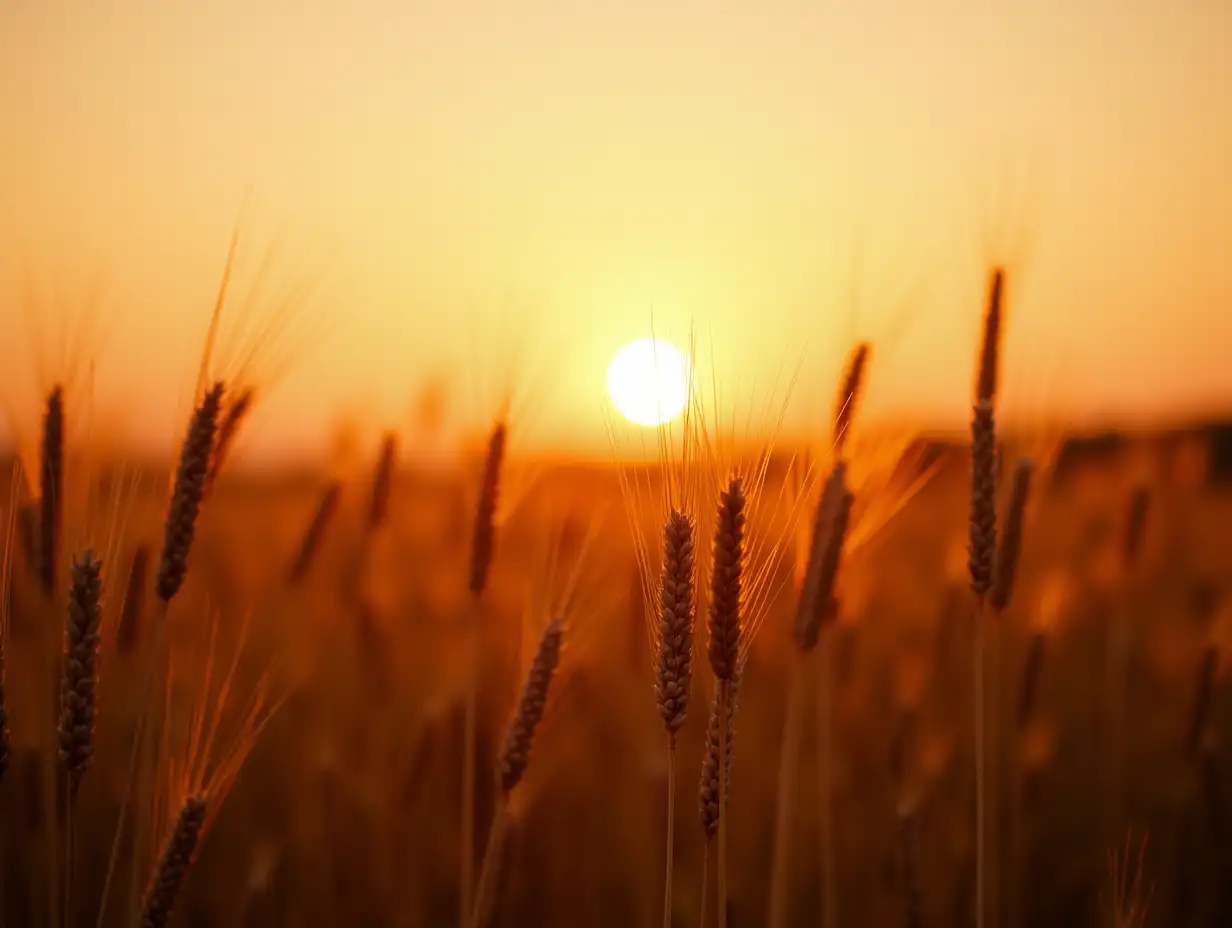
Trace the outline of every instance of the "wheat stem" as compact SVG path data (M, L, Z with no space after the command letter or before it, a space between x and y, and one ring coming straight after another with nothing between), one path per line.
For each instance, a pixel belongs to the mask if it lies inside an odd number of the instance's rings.
M721 771L718 777L718 799L719 809L717 843L716 887L717 893L716 903L718 916L717 920L719 928L727 928L727 810L726 806L728 786L728 777L725 771ZM719 694L719 718L725 720L729 718L730 706L730 680L718 680ZM719 725L719 758L728 759L730 725L724 723Z
M663 918L663 928L671 928L673 909L673 891L675 836L675 826L676 775L675 771L676 753L676 740L674 734L669 733L667 755L667 801L666 824L665 880Z
M817 724L818 728L818 774L820 798L820 832L823 877L822 882L822 928L836 928L838 917L837 860L834 831L833 775L833 715L832 711L833 659L833 635L823 631L818 644Z
M768 928L785 928L788 920L792 847L793 843L792 814L797 786L802 726L801 702L803 695L803 667L801 658L795 656L791 664L786 716L780 748L770 895L767 917Z
M975 611L974 652L973 666L974 672L974 719L976 795L976 927L981 928L985 925L986 885L986 827L985 708L985 631L984 600L982 596L977 599Z

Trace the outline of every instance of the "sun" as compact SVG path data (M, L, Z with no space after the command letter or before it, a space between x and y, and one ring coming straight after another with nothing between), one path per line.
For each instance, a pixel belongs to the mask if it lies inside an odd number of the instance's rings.
M626 345L615 354L607 370L607 390L615 407L629 422L648 427L662 424L678 416L686 407L689 390L689 365L683 353L669 342L653 339L642 339Z

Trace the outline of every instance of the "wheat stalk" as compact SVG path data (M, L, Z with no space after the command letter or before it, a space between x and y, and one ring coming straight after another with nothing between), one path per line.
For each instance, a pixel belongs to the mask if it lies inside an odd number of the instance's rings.
M323 490L312 518L304 532L297 554L288 573L288 582L293 585L300 583L307 576L327 530L336 515L341 497L342 487L339 482L333 481Z
M465 704L460 855L460 894L459 925L465 928L472 911L472 894L474 878L475 779L478 702L478 666L480 654L479 603L486 589L495 549L496 521L502 475L508 440L508 430L505 421L496 421L490 434L483 465L472 527L468 572L468 590L471 596L472 614L464 633L466 637L468 658Z
M255 391L250 387L242 390L227 403L225 412L221 412L206 479L204 492L208 495L212 490L223 468L231 454L240 429L250 412L255 401Z
M388 515L390 495L398 448L397 439L394 434L388 433L383 438L371 490L365 525L367 534L373 533L383 525Z
M725 759L724 770L730 768L731 734L735 709L732 683L739 671L741 648L741 598L744 552L745 496L742 477L736 475L720 494L714 539L708 625L708 655L716 680L716 721L718 736L717 756ZM726 869L726 816L717 815L718 833L716 863L719 928L726 927L727 874ZM720 811L726 804L728 774L717 776L717 799L711 804ZM725 724L718 724L718 719L726 719Z
M513 861L513 846L517 837L519 821L507 802L502 802L498 807L489 838L476 895L476 903L470 918L470 928L495 928L499 924L500 902L506 890Z
M996 552L996 434L994 406L998 381L1004 272L998 267L992 273L984 322L971 431L972 478L969 514L968 567L971 588L977 599L975 615L974 680L976 794L976 928L984 928L987 919L986 898L989 892L989 866L987 840L987 776L989 769L986 741L986 653L985 603L992 586Z
M1127 574L1132 572L1140 557L1150 512L1151 494L1148 486L1140 485L1134 488L1127 506L1125 530L1122 539L1122 563Z
M692 521L680 510L672 509L664 528L664 548L660 595L659 649L655 670L655 692L658 709L668 734L668 779L664 907L663 928L670 928L673 908L675 832L675 762L677 734L686 717L692 684L694 639L694 558Z
M552 682L558 667L564 638L564 621L555 617L545 627L527 673L515 711L507 729L497 766L500 794L496 816L491 829L481 868L470 920L471 928L494 923L503 868L509 865L505 831L509 823L510 795L522 781L528 768L536 731L544 716Z
M833 452L838 458L843 455L859 399L862 394L871 347L866 341L856 345L849 357L833 419L833 430L832 434Z

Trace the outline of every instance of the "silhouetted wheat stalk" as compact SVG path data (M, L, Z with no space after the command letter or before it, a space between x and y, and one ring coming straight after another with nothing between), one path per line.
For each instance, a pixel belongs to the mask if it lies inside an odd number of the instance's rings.
M397 437L389 432L383 437L371 489L365 524L365 536L368 537L382 526L388 517L389 503L398 448Z
M987 777L989 769L986 741L986 626L985 603L993 585L996 547L996 436L994 405L997 387L1004 281L1004 270L997 268L992 272L984 323L971 432L972 474L969 523L968 564L971 588L976 598L975 625L974 675L976 798L976 928L984 928L988 916L986 899L989 893L989 864L987 840Z
M169 604L181 587L187 571L187 563L195 535L198 516L205 491L206 480L213 452L219 414L224 394L224 385L218 381L206 393L195 411L182 448L164 526L164 541L156 581L157 594L164 604Z
M708 865L717 834L720 846L715 856L720 858L730 781L735 716L738 706L741 677L738 668L736 674L727 681L716 680L714 697L711 702L707 725L698 795L699 817L705 842L702 868L701 925L705 926L708 901ZM717 894L717 904L721 923L726 921L726 892L720 887ZM719 887L725 886L725 870L720 870Z
M848 360L833 419L832 452L836 458L841 458L844 454L850 430L863 389L871 348L867 341L856 344Z
M557 618L550 621L545 628L527 673L515 712L507 729L504 743L498 758L498 782L500 793L496 818L490 831L471 917L472 928L491 923L491 912L497 908L495 896L499 889L499 880L503 867L507 865L506 828L508 823L510 795L522 780L529 764L536 731L545 713L552 682L558 667L563 643L564 621Z
M851 351L836 400L830 435L832 462L816 504L800 584L793 634L799 657L792 663L788 711L781 749L778 802L775 827L775 851L772 866L768 922L771 928L782 928L787 922L790 810L785 796L789 791L790 767L797 767L802 718L796 703L802 696L802 685L798 680L804 669L806 656L816 650L819 673L817 682L818 728L818 789L821 797L820 822L821 841L823 925L831 928L837 921L836 861L833 840L830 775L832 760L830 697L831 677L829 646L824 627L836 617L835 587L850 524L853 497L848 485L848 463L843 456L864 386L872 346L859 342Z
M460 852L460 899L459 924L465 928L471 918L474 875L475 780L478 697L478 667L481 649L480 604L486 589L495 548L497 510L508 437L506 422L497 421L490 433L480 479L472 529L467 585L471 601L471 612L464 630L468 655L465 701Z
M1104 722L1106 744L1103 751L1104 781L1102 785L1103 839L1109 846L1119 838L1125 817L1125 769L1128 746L1129 719L1133 710L1134 696L1130 682L1130 677L1138 617L1133 600L1149 520L1151 499L1149 488L1144 483L1135 485L1125 503L1125 519L1120 542L1121 568L1121 589L1115 608L1107 618L1105 643Z
M312 566L325 534L336 514L341 496L342 488L340 482L332 481L323 491L312 519L306 528L296 555L288 574L288 581L292 586L301 583L307 575Z
M741 597L744 548L745 496L742 477L733 478L720 495L715 532L708 623L708 653L711 667L716 677L716 720L725 719L726 724L718 724L718 757L730 760L730 737L735 711L735 701L732 695L732 682L738 672L742 629L741 614ZM726 820L727 772L731 764L724 762L724 775L715 775L717 799L714 804L717 815L717 900L719 928L727 928ZM714 758L716 771L719 760Z
M204 794L189 796L180 809L172 829L163 847L141 903L140 928L165 928L169 923L197 848L206 819L208 800Z
M155 681L161 678L167 614L171 602L182 586L205 492L205 483L210 465L225 386L218 380L204 394L193 412L182 446L164 522L164 539L156 576L156 591L162 608L155 630L154 648L143 673L142 694L123 797L110 855L107 876L99 906L105 912L114 864L117 860L132 795L144 773L149 711L158 708L159 700L151 700ZM149 807L143 803L137 811L136 834L144 833Z
M101 563L88 548L80 559L74 560L68 601L60 691L60 713L57 733L60 759L64 767L66 787L64 880L63 916L66 924L73 924L73 896L75 812L76 799L82 778L93 760L98 674L97 658L100 639L102 582Z
M659 651L655 669L655 690L657 705L668 734L668 779L664 909L663 919L664 928L670 928L672 919L675 839L675 764L678 732L686 717L692 686L694 637L694 575L693 522L681 511L673 508L664 527L664 548L660 587Z
M205 481L204 491L206 495L212 491L222 470L230 456L241 427L251 411L256 396L253 388L245 388L229 400L224 411L220 411L216 435Z
M518 817L508 803L500 803L492 827L470 923L471 928L495 928L500 924L501 900L506 895L519 825Z

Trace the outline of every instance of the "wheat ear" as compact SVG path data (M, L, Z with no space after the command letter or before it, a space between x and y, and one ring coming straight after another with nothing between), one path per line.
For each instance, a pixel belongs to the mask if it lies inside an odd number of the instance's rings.
M225 412L221 411L205 484L205 493L210 494L234 447L240 429L250 413L255 400L255 391L251 388L246 388L236 395L227 405Z
M312 518L304 532L297 554L288 573L288 582L293 585L302 582L311 568L326 532L336 514L341 497L342 489L340 482L332 481L322 493Z
M366 520L366 529L369 534L380 528L387 518L394 470L396 463L398 446L396 436L390 432L383 437L377 465L374 475Z
M552 681L557 670L563 643L564 623L557 617L546 625L528 671L514 715L507 729L504 743L498 758L498 783L500 790L497 813L491 829L481 868L471 918L471 926L492 924L501 880L501 870L507 865L506 830L508 824L510 795L522 780L528 767L536 731L544 715Z
M834 454L841 457L845 448L860 396L862 394L871 347L866 341L856 344L848 360L833 418L833 430L832 441Z
M742 478L734 477L720 496L714 543L708 630L709 635L708 652L711 667L718 680L728 681L735 675L739 658L741 630L740 612L742 583L743 547L746 501Z
M44 592L49 596L53 595L57 584L57 571L63 515L65 430L64 390L58 384L51 391L47 399L43 422L41 453L40 514L38 538L38 573Z
M157 594L164 604L169 603L182 586L185 576L214 445L224 388L222 382L216 382L206 393L195 411L182 447L164 527L164 541L156 581Z
M67 774L71 794L75 794L82 778L93 758L98 674L97 658L100 639L102 580L102 564L88 548L80 559L74 560L69 594L60 693L60 715L58 729L59 753Z
M846 485L846 464L839 460L831 470L817 505L807 567L799 598L794 632L796 644L801 651L808 652L816 646L824 620L834 616L834 593L843 550L849 526L853 497Z
M178 814L171 833L163 847L155 869L144 895L139 923L142 928L164 928L169 923L196 851L205 823L208 806L208 799L203 793L187 798Z
M481 476L472 530L468 588L473 597L481 597L486 587L495 546L495 529L500 487L507 442L507 426L502 422L497 422L490 435Z
M564 624L558 617L547 624L527 674L515 714L507 730L505 741L498 760L500 789L507 795L521 782L529 762L535 732L543 717L551 684L558 665L563 642Z
M692 680L694 612L693 595L694 569L693 524L683 512L672 509L664 529L664 550L661 583L658 661L655 670L655 693L659 712L665 724L669 737L673 741L687 715Z

